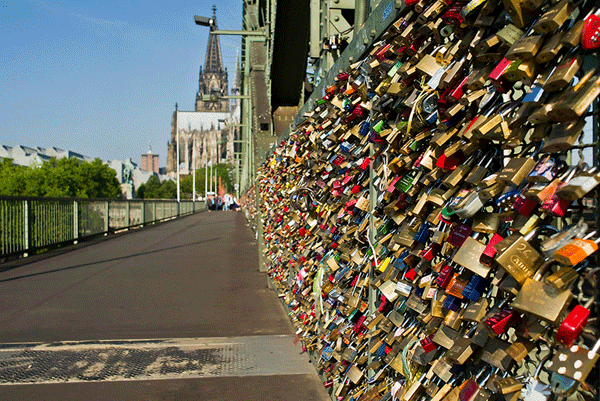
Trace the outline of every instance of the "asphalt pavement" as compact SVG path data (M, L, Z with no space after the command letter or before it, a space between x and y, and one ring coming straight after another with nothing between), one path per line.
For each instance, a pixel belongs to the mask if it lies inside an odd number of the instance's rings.
M294 344L294 333L285 311L275 293L268 288L266 274L258 271L258 253L254 234L247 226L242 213L217 211L201 213L139 230L21 266L0 273L0 399L7 400L295 400L328 400L327 393L299 344Z

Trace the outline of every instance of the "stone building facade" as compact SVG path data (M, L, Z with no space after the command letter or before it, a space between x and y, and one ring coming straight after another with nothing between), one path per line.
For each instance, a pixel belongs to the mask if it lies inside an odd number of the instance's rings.
M179 137L179 161L181 174L189 174L192 170L221 163L233 163L234 157L234 139L237 139L239 128L230 126L239 123L239 115L238 102L233 102L227 99L220 99L216 101L206 101L205 95L229 96L228 74L227 70L223 65L219 36L210 34L208 42L204 67L200 67L198 90L195 103L195 111L179 111L177 105L172 117L170 142L168 143L167 166L167 175L176 176L177 168L177 141ZM239 78L236 70L236 79L231 94L239 94ZM217 30L216 17L216 7L213 7L213 18L214 24L210 28L211 32Z

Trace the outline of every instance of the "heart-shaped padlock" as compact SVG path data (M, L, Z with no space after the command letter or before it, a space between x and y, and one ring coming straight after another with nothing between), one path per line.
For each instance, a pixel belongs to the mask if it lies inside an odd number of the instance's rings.
M582 47L587 50L591 50L600 47L600 9L595 13L590 15L585 19L582 31L581 44Z

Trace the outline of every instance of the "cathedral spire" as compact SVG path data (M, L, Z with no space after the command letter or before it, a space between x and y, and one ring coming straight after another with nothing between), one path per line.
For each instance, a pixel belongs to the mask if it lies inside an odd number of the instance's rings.
M223 72L223 66L220 45L218 35L213 35L212 32L218 30L217 26L216 13L216 6L213 5L213 18L212 16L213 23L210 28L210 31L206 56L204 67L204 71L207 73L219 73Z
M223 99L216 101L204 101L204 96L207 95L225 96L229 94L228 85L228 75L227 70L223 68L223 63L218 35L211 34L212 32L217 30L216 17L216 6L213 6L213 13L211 31L209 35L204 68L200 67L199 82L199 88L196 98L196 111L214 111L227 112L230 108L230 103L228 99Z

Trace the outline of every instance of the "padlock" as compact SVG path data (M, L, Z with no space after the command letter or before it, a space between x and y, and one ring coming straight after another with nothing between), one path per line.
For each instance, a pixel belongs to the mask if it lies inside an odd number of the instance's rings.
M486 372L485 368L475 376L470 379L463 385L461 390L459 394L459 401L469 401L475 398L475 397L480 390L484 387L488 380L492 377L493 371Z
M523 284L527 278L532 278L542 264L543 259L536 249L531 246L528 241L537 234L537 230L534 230L524 237L518 234L514 234L493 245L497 252L495 256L496 262L506 270L518 283Z
M523 36L513 43L504 56L506 59L511 61L516 60L525 60L534 58L543 45L544 40L544 36L540 34L530 36L531 27Z
M596 173L597 169L596 167L589 170L584 170L580 172L563 185L556 189L555 193L559 198L573 201L582 197L595 188L600 182L600 174Z
M505 238L495 232L480 256L479 262L483 265L488 267L492 266L494 262L494 258L497 252L494 246Z
M473 333L476 326L473 326L473 328L463 336L459 336L454 342L452 346L444 355L447 360L454 364L462 365L468 360L478 347L472 341L470 337Z
M447 188L453 188L462 182L463 180L472 169L472 165L476 159L476 155L474 154L467 159L465 163L462 164L456 168L448 175L442 180L442 184Z
M527 182L548 182L552 181L555 177L558 171L559 165L557 158L550 155L545 156L540 158L531 172L527 177Z
M532 27L535 32L539 34L555 33L561 25L566 21L575 8L575 4L567 0L562 0L545 12Z
M590 304L585 305L587 306L576 305L562 322L556 332L556 341L563 346L568 348L572 346L583 330L589 319L590 311L588 308ZM590 301L594 301L593 297Z
M554 252L553 257L559 262L567 266L574 266L578 264L596 251L600 242L600 238L593 240L589 239L597 234L596 230L581 239L577 238L573 239L561 248Z
M583 63L583 58L579 55L568 55L560 64L556 66L551 74L546 81L543 87L544 90L550 92L556 92L562 90L568 86L577 72L581 67Z
M579 271L570 266L563 266L553 273L548 276L544 279L545 283L553 286L558 289L563 289L569 286L575 279L579 277ZM580 269L584 267L582 266Z
M559 348L557 352L548 364L549 370L583 383L600 357L597 352L600 347L600 341L598 341L591 350L575 345L568 348Z
M460 248L473 231L471 227L465 223L459 222L453 227L448 236L446 242L457 248Z
M479 262L481 255L487 246L476 239L479 234L475 233L475 237L468 236L453 257L452 261L468 269L474 273L484 278L487 277L490 271L490 267L483 265Z
M581 45L583 49L590 50L598 48L600 45L600 8L595 13L589 15L585 17L584 23L582 27L581 38Z
M511 303L512 307L520 311L529 313L538 317L552 324L556 324L567 307L569 302L572 298L572 293L569 289L558 290L554 287L537 280L536 279L526 278L522 286L517 295ZM538 272L535 277L541 277L540 273Z
M473 274L470 279L469 282L462 292L464 299L472 301L477 301L482 296L484 291L488 284L488 281L484 278L476 274Z
M557 250L561 248L569 242L574 238L579 237L583 237L588 229L588 225L587 225L582 218L577 224L567 229L557 233L548 238L541 242L539 248L542 253L547 257L551 257Z
M506 166L499 172L497 178L499 181L509 183L516 186L520 185L523 181L532 171L536 164L534 157L537 153L539 149L530 156L526 156L527 151L536 144L532 143L521 152L518 157L510 159Z
M492 164L497 156L497 149L495 148L488 152L488 154L484 156L478 164L474 166L467 176L464 181L466 184L473 185L477 185L489 172L490 165Z
M533 20L534 16L530 11L523 7L523 2L519 0L502 0L506 10L511 20L517 27L522 28L526 27Z
M454 268L453 267L449 265L445 265L441 270L438 275L436 279L436 282L439 287L445 289L448 285L452 277L454 272Z
M461 219L467 219L472 217L483 207L484 201L480 195L483 190L477 188L473 188L468 190L460 197L456 197L447 207L449 209Z
M490 335L494 336L498 336L504 333L511 327L515 325L518 321L518 316L516 311L511 308L507 308L491 316L483 322L485 328L489 331Z
M589 107L593 101L600 93L600 76L594 75L597 69L593 68L583 76L575 86L566 88L568 89L562 92L559 100L548 109L548 118L554 121L562 122L575 120L581 117Z
M507 79L508 81L513 82L520 81L526 84L531 84L537 74L538 64L534 59L529 59L525 60L513 60L510 65L503 74L503 78Z

